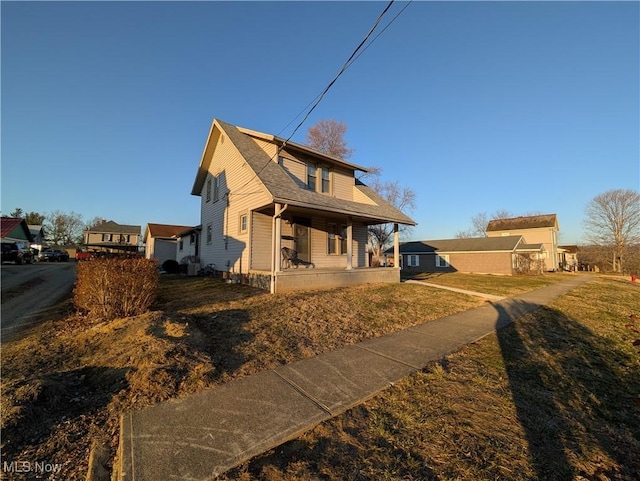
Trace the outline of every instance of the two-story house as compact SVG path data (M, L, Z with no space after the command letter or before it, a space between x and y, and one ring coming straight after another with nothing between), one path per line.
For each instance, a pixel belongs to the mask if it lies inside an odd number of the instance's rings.
M558 270L558 238L559 226L556 214L544 214L546 215L522 216L513 218L499 219L491 220L488 224L486 231L488 237L525 236L527 243L542 244L545 254L544 262L545 264L545 270L550 271Z
M103 220L102 222L84 231L84 245L94 251L110 253L137 253L141 234L141 226L135 225L121 225L111 220L109 221Z
M201 235L199 253L202 266L210 265L217 270L240 275L244 279L257 279L256 285L269 285L272 293L307 288L323 288L370 282L399 282L399 268L369 268L366 250L368 225L393 223L395 227L395 255L398 256L398 224L416 225L414 221L355 178L356 171L366 172L365 168L275 136L232 125L216 119L211 126L191 194L201 197ZM291 263L291 251L295 251L297 258Z

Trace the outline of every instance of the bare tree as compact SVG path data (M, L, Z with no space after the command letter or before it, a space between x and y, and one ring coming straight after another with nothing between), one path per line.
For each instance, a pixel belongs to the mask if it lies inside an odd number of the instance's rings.
M79 242L82 238L82 232L84 224L80 215L74 212L68 213L64 213L60 211L55 211L47 215L47 221L45 227L49 240L56 245L67 245Z
M309 146L323 153L344 159L350 157L355 150L348 147L344 135L348 129L344 122L328 119L330 120L321 120L309 129L306 141ZM371 178L369 185L378 195L401 211L405 213L414 209L416 196L415 192L407 187L403 187L397 182L380 182L379 177L382 169L378 167L372 167L357 180L367 176ZM383 251L390 246L393 235L393 224L369 225L369 242L376 258L379 259ZM405 236L411 227L403 225L400 229L400 235Z
M321 120L309 128L306 140L306 144L320 152L344 159L348 159L353 154L354 149L348 148L344 136L347 130L347 126L344 122L331 119L326 120Z
M486 237L486 229L489 221L488 216L486 212L481 212L471 217L471 228L463 231L459 231L455 234L457 238L467 238L482 237Z
M471 227L466 230L459 231L455 234L457 238L464 238L485 237L487 236L486 231L488 224L490 220L503 219L513 217L513 214L506 210L500 209L493 213L490 219L486 212L481 212L475 215L471 219Z
M381 182L377 179L372 182L371 187L380 196L399 210L405 213L412 211L415 207L416 194L410 187L401 187L397 181L391 181ZM375 258L380 259L382 252L391 245L394 233L393 224L379 224L369 226L368 232L370 244ZM410 231L411 226L400 226L400 235L404 237Z
M586 215L585 224L587 231L586 238L598 246L607 246L610 252L611 260L611 267L614 272L623 272L623 258L629 247L640 242L640 193L633 190L613 189L598 195L591 200L585 210Z

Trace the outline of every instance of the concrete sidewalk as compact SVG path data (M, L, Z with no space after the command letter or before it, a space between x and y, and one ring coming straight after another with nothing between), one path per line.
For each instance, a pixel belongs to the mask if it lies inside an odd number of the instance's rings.
M466 344L479 339L592 279L588 276L572 276L566 281L518 296L409 328L401 331L240 379L192 396L123 415L121 422L121 432L118 462L114 468L117 480L136 481L179 480L190 481L207 480L310 429L319 423L361 403L402 378Z
M492 301L500 301L506 299L506 297L473 291L447 286L431 283L425 281L415 280L410 279L403 282L422 285L433 288L442 289L474 296L483 298Z

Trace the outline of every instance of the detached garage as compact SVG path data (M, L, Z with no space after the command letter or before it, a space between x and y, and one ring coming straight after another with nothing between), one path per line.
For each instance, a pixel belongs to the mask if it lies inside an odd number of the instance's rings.
M527 244L523 236L509 236L505 237L467 238L408 242L400 244L401 266L404 271L425 272L453 272L480 273L504 275L541 273L545 256L543 244Z

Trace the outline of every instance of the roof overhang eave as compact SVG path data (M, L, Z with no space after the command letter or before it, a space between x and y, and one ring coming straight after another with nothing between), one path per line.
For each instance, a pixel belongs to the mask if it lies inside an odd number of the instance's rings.
M377 224L396 223L404 225L415 226L418 224L414 222L415 221L388 217L377 216L353 210L333 208L326 206L318 206L314 204L300 201L282 198L273 198L275 203L287 204L290 206L300 207L322 212L329 212L334 214L338 214L356 217L372 221L371 224Z

